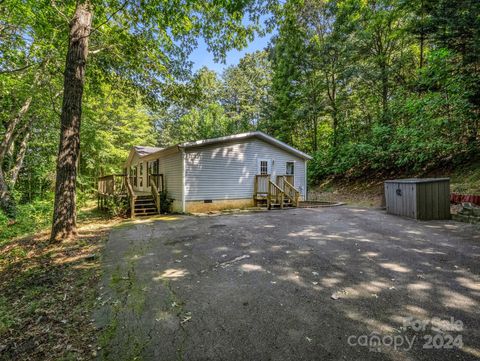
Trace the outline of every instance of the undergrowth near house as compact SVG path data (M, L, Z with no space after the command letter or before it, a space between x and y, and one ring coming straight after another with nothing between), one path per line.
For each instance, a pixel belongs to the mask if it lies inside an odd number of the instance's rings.
M122 220L110 218L94 209L86 209L79 212L79 234L75 240L61 243L50 243L47 230L38 231L34 236L9 238L3 233L0 248L0 360L86 360L94 358L97 351L94 326L91 320L91 311L94 305L96 294L96 287L100 273L101 250L106 240L110 228ZM20 234L21 230L32 231L32 223L19 217L19 224L12 225L16 228L12 233ZM48 225L49 217L43 223L39 210L38 221L32 221L37 230Z

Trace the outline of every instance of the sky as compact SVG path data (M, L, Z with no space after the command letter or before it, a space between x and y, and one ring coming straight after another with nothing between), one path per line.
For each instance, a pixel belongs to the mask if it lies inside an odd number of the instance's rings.
M257 37L245 48L241 50L232 50L228 52L225 60L225 64L214 62L212 54L207 51L206 45L202 39L199 39L198 47L190 54L190 59L193 63L193 72L204 66L221 74L225 68L231 65L236 65L245 54L254 52L257 50L262 50L267 46L272 35L271 33L263 37Z

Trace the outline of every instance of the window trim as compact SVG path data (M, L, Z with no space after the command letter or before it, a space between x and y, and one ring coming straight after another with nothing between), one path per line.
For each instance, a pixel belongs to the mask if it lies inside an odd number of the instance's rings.
M259 159L258 162L258 170L257 170L259 175L269 175L269 169L271 172L270 165L270 160L268 159ZM262 171L262 167L263 169L262 163L265 162L266 164L266 170L264 174Z
M295 161L286 161L285 166L285 174L288 175L295 176ZM294 172L290 173L288 171L288 165L291 164L292 164L293 168L292 167L293 171Z

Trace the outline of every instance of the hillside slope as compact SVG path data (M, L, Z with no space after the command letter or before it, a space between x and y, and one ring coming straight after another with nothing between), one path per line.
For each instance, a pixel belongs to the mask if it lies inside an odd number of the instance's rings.
M424 177L450 177L451 181L451 191L456 193L467 194L480 194L480 160L451 169L437 169L426 174L400 175L393 175L390 177L383 176L352 180L339 178L331 178L322 181L319 185L310 187L309 192L309 200L334 201L341 201L353 205L369 207L380 207L382 198L384 180L399 178Z

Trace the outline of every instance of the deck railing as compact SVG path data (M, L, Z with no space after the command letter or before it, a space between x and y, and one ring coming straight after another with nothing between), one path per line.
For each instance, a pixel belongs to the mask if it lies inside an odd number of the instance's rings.
M164 179L163 174L157 173L153 173L148 175L149 182L150 186L154 181L156 186L159 193L165 190L164 185Z
M157 186L156 182L158 182L158 178L152 177L150 179L150 183L151 191L153 199L154 199L158 214L162 213L161 212L160 193L160 192Z
M110 175L104 176L98 178L97 187L97 194L98 208L102 209L106 208L108 204L107 202L109 198L120 196L120 197L125 194L125 187L124 180L125 176L122 174L114 174Z
M259 200L267 200L267 208L271 208L272 204L276 204L283 208L285 199L288 199L292 205L298 207L300 198L300 191L293 186L293 175L280 175L276 177L276 181L274 182L270 179L270 175L256 175L254 183L254 204L257 205Z
M288 197L295 207L298 207L298 203L300 199L300 191L293 186L287 179L288 176L280 176L278 177L282 178L281 184L282 182L282 186L281 188L285 191L285 195Z
M135 218L135 205L137 196L136 195L131 184L130 179L133 177L126 176L124 177L125 181L125 188L126 188L130 204L130 215L132 219Z
M123 182L124 174L114 174L112 175L103 176L98 178L97 192L102 195L112 195L122 193L123 189L123 185L124 181Z
M270 180L268 182L268 191L267 204L267 208L270 209L272 201L280 206L280 208L283 208L284 204L284 191L276 184Z

